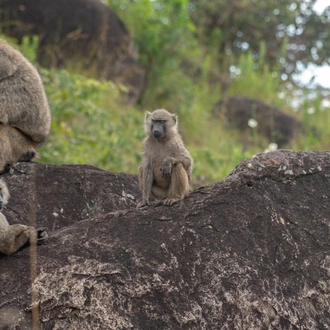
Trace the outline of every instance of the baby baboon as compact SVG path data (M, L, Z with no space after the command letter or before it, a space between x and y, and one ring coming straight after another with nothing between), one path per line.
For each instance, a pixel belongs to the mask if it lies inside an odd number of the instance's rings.
M48 236L44 229L37 229L37 230L33 227L20 224L9 225L7 220L5 216L1 212L2 208L7 204L9 197L9 193L6 185L2 179L0 179L0 252L5 254L10 255L14 253L28 242L31 236L34 235L38 243L42 243Z
M0 38L0 146L0 173L4 170L5 166L12 164L18 161L31 161L36 154L38 149L45 141L49 133L51 124L51 116L49 107L42 81L36 69L24 56L5 41Z
M184 198L189 192L189 186L192 176L193 159L188 151L185 147L178 132L178 119L176 115L170 113L164 109L160 109L146 114L144 126L145 132L147 136L144 141L143 159L138 171L138 176L139 186L142 193L142 200L138 205L138 207L149 205L151 201L157 200L161 200L164 205L171 205L176 201Z

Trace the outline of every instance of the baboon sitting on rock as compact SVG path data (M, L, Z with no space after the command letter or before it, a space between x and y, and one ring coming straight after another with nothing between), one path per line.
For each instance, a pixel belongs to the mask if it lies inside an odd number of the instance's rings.
M45 141L50 131L51 123L51 114L42 81L35 67L17 50L4 40L0 39L0 173L4 171L6 166L14 163L18 161L30 161L36 156L37 150Z
M188 151L185 147L178 132L178 119L176 115L170 113L164 109L160 109L152 112L148 112L145 117L144 129L147 136L144 141L143 157L142 164L139 168L138 175L139 186L142 193L142 200L137 207L143 207L150 204L150 202L158 200L165 205L171 205L175 202L184 198L189 192L189 186L192 176L193 159Z

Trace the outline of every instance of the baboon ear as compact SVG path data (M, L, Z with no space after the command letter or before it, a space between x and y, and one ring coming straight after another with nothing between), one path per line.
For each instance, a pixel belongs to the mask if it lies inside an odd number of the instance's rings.
M172 118L175 124L177 121L177 115L174 114L173 116L172 114Z
M151 112L147 112L145 118L147 119L151 114Z

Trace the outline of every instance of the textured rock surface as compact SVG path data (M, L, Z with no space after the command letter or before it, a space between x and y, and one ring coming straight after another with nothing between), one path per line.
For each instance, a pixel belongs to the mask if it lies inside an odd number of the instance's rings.
M32 286L38 295L41 329L209 329L330 329L330 323L330 216L329 210L330 188L330 153L280 151L257 155L236 167L230 176L221 182L197 189L184 200L169 207L159 206L140 211L120 204L116 213L110 208L104 208L104 214L83 220L81 216L51 233L48 243L38 247L38 275ZM0 324L3 329L28 329L31 321L30 307L29 247L10 257L0 257L0 277L2 285L0 292ZM33 169L38 166L37 196L56 194L60 208L66 198L51 187L52 173L46 165L31 165ZM111 174L90 168L73 166L75 173L81 173L85 183L97 184L94 175L104 175L104 180L99 181L98 192L109 188ZM75 179L66 175L63 168L63 184L59 191L72 189ZM125 192L137 197L138 193L127 186L136 179L121 174L118 178L127 184ZM13 192L22 173L6 176ZM19 208L19 198L10 202L10 211ZM22 200L26 198L27 189L15 192ZM75 204L76 190L69 199ZM42 199L45 207L52 202ZM110 198L121 195L121 189ZM13 313L20 316L13 319Z
M145 71L138 62L137 53L126 27L116 14L112 11L99 0L58 0L54 1L34 0L0 0L0 20L2 24L2 32L20 40L23 36L38 35L40 42L38 53L38 60L42 65L47 67L51 66L64 67L68 65L72 67L76 61L82 68L99 78L109 79L122 84L128 88L128 97L131 102L136 102L143 92L145 84Z
M87 218L93 218L116 210L136 208L136 199L140 196L136 176L122 173L111 173L86 165L66 165L62 166L50 165L44 165L36 163L20 163L12 174L4 176L7 183L11 196L10 202L6 210L6 215L10 223L20 223L29 224L29 220L25 213L36 215L38 226L44 226L53 231Z

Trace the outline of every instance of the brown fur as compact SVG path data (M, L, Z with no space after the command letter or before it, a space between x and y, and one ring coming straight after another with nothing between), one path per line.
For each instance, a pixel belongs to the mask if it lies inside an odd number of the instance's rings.
M144 130L147 136L144 141L143 159L138 171L138 176L139 186L142 193L142 200L138 205L139 208L149 204L153 201L160 200L165 205L171 205L175 202L184 198L189 192L189 186L192 176L193 159L188 151L185 147L178 132L178 119L176 115L170 113L164 109L160 109L152 112L148 112L145 118ZM153 121L159 122L160 132L153 131ZM163 126L164 132L161 131ZM160 136L155 137L158 133Z
M37 150L45 141L50 131L51 121L51 115L47 99L41 79L36 69L24 56L5 41L0 38L0 142L1 146L0 153L0 172L4 170L5 166L20 161L29 161L37 154Z
M33 227L20 224L9 225L7 220L5 216L1 212L2 208L6 205L10 196L6 185L2 179L0 179L0 253L3 253L7 255L10 255L14 253L26 244L33 236L39 243L47 238L47 233L42 229L37 230Z

